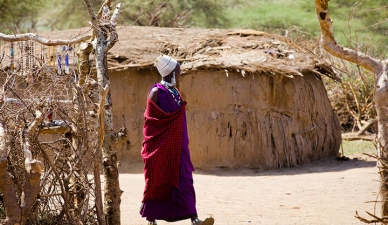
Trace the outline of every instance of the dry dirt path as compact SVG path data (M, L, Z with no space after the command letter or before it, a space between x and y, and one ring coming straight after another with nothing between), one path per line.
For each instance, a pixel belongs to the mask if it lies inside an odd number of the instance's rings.
M260 172L251 170L229 170L221 169L210 172L196 171L194 175L194 183L197 195L197 209L201 219L210 215L215 218L216 224L222 225L277 224L311 224L315 225L338 224L344 225L351 224L364 224L354 217L357 210L361 216L366 216L365 211L373 212L376 205L372 202L376 200L379 186L376 163L375 161L362 155L360 160L338 161L334 159L321 160L308 165L290 169L284 169L273 171ZM143 176L141 172L141 165L134 165L133 173L120 174L120 185L123 191L121 209L122 225L143 225L148 224L138 213L144 185ZM190 221L186 220L173 223L175 225L190 225ZM163 221L158 221L159 225L169 224Z

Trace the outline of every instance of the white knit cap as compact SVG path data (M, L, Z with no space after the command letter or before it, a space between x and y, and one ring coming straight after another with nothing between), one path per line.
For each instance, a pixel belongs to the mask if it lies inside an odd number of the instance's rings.
M157 69L162 77L164 77L170 74L175 68L177 64L177 61L174 59L166 55L161 55L155 60L154 64Z

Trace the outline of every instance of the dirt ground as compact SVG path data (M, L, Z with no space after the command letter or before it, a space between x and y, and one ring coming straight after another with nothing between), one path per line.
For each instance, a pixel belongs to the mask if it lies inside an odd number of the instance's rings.
M196 170L194 176L194 181L197 197L197 208L200 218L211 216L215 218L215 224L229 225L258 224L312 224L316 225L325 224L364 224L355 217L357 211L362 216L368 218L366 211L379 215L380 209L375 203L378 197L379 179L375 160L363 155L358 156L350 156L350 161L339 161L335 159L326 159L295 168L261 172L252 170L241 169L237 170L219 169L212 171L206 171ZM144 185L142 170L142 165L133 165L133 172L120 175L120 185L123 191L121 209L122 225L143 225L148 223L138 213ZM171 223L175 225L190 225L190 220ZM164 221L157 221L159 225L168 224Z

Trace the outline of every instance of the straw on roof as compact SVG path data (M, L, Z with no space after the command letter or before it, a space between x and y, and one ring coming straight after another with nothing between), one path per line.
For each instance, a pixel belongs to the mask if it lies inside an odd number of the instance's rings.
M264 72L268 74L291 76L300 76L303 72L311 71L319 75L325 75L333 78L338 79L330 65L309 51L298 45L288 38L281 36L259 31L249 30L217 29L183 28L169 28L129 26L127 27L118 27L119 42L109 51L108 56L109 66L111 70L123 70L131 68L137 68L152 67L156 57L161 54L166 54L172 56L182 63L182 74L199 69L222 69L231 70L235 69L249 73L260 72ZM70 30L45 34L52 38L57 38L61 37L66 38L73 37L83 32L87 32L87 28L82 29Z

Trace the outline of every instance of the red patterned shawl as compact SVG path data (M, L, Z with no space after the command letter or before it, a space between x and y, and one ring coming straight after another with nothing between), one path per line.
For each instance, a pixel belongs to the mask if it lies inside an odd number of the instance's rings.
M145 122L143 131L144 139L141 154L144 164L145 188L142 202L149 200L165 200L168 198L171 188L178 185L179 175L179 170L182 145L183 123L185 108L185 102L180 108L173 112L167 113L160 109L154 102L147 98L147 107L144 114L145 118Z

